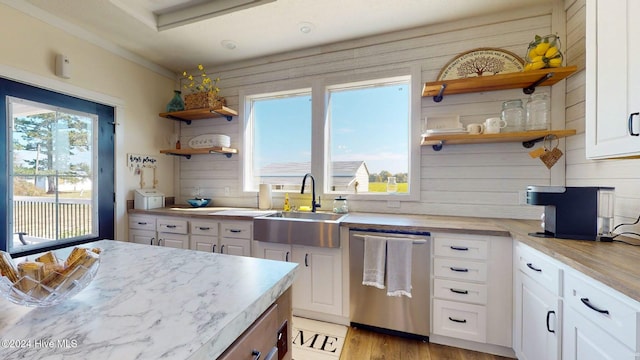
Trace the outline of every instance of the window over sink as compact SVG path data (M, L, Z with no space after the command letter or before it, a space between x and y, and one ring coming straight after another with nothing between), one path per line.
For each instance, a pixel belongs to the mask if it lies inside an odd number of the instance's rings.
M415 200L419 198L419 176L420 86L420 66L397 70L309 80L306 88L298 86L295 90L278 89L278 92L262 92L260 86L240 91L240 102L244 104L243 167L244 192L256 192L260 183L271 184L274 191L292 192L299 191L304 173L312 173L316 181L316 190L328 195L348 195L355 198L382 200ZM272 90L274 84L262 88ZM396 183L388 189L387 183Z

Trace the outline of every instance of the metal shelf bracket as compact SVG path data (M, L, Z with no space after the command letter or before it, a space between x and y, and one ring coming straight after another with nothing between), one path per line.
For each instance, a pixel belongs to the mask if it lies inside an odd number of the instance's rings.
M438 95L434 96L433 98L434 102L441 102L443 99L444 92L446 88L447 84L445 83L446 84L442 84L439 92Z
M533 83L529 86L525 88L523 88L523 92L528 95L532 94L535 92L535 88L540 85L547 80L553 77L556 74L553 72L549 72L540 78L540 79Z
M188 125L190 125L192 121L193 120L189 120L178 117L171 115L167 115L167 118L174 120L175 120L179 121L184 122Z

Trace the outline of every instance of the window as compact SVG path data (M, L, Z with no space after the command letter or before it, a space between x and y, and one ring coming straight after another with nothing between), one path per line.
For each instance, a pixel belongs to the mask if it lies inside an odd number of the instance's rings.
M7 140L2 150L5 160L6 174L0 184L6 195L7 206L0 210L0 218L4 219L0 226L6 240L0 242L0 248L18 256L105 238L113 238L114 233L113 168L113 130L114 108L8 80L0 79L1 111L4 123L3 136Z
M243 175L245 192L257 192L259 182L271 184L274 191L299 191L304 173L312 173L316 180L316 191L333 195L343 194L360 199L377 200L401 200L414 201L419 198L420 145L419 140L420 122L415 118L420 112L420 66L383 72L375 76L360 74L330 79L316 79L309 81L310 90L269 93L254 88L251 95L241 91L240 100L245 109Z
M301 175L311 171L311 95L309 90L250 97L248 102L250 116L249 129L246 135L251 141L246 142L249 147L245 153L252 156L245 161L245 191L257 191L259 183L271 184L274 189L281 190L288 190L299 189L301 179Z
M333 86L328 89L329 99L327 111L329 128L328 155L326 159L328 191L340 193L408 193L410 158L409 126L410 110L409 76L363 83Z

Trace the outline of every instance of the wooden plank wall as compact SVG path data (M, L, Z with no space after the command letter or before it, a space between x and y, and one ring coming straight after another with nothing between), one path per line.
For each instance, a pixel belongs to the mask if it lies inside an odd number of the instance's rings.
M258 84L303 84L319 78L381 71L419 64L422 72L422 82L435 80L440 70L456 55L476 48L487 47L502 48L524 56L528 44L536 34L543 35L551 32L551 5L536 8L408 30L334 44L218 67L222 92L231 107L238 108L238 92ZM421 148L420 189L420 201L401 202L400 208L389 208L386 201L349 201L350 210L420 214L431 214L538 219L542 208L520 204L520 198L527 185L550 185L552 174L539 160L529 158L527 149L516 143L448 146L438 153L426 146ZM212 196L216 206L257 206L256 193L242 193L240 156L229 158L217 155L176 159L176 193L178 202L190 197L195 186L201 187L205 194ZM485 118L499 115L502 101L516 98L525 100L528 96L518 89L492 92L446 96L442 103L434 103L431 98L422 98L420 119L437 114L459 114L463 123L482 122ZM232 146L238 146L242 120L234 119L231 123L223 120L197 122L181 126L182 143L186 144L191 136L206 133L224 133L232 136ZM305 204L310 201L306 195L290 194L294 203ZM327 195L323 197L323 209L330 209L333 196ZM274 207L281 207L283 195L275 193ZM538 91L550 92L551 88L545 87Z
M616 188L615 213L615 224L634 222L640 213L640 189L638 185L640 176L640 160L636 159L616 160L587 160L585 156L585 109L584 105L585 97L585 0L566 0L567 32L567 56L568 64L578 66L578 72L568 79L567 84L566 111L566 128L576 128L579 135L568 138L566 144L566 181L568 186L612 186ZM622 229L640 231L640 226L622 228Z

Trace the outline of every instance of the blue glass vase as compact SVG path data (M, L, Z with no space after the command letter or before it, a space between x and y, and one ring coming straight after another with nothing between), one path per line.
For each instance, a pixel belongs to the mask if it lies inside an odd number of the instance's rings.
M169 112L181 111L185 109L185 105L181 95L181 91L177 90L174 90L174 95L170 102L168 103L166 107L166 111Z

